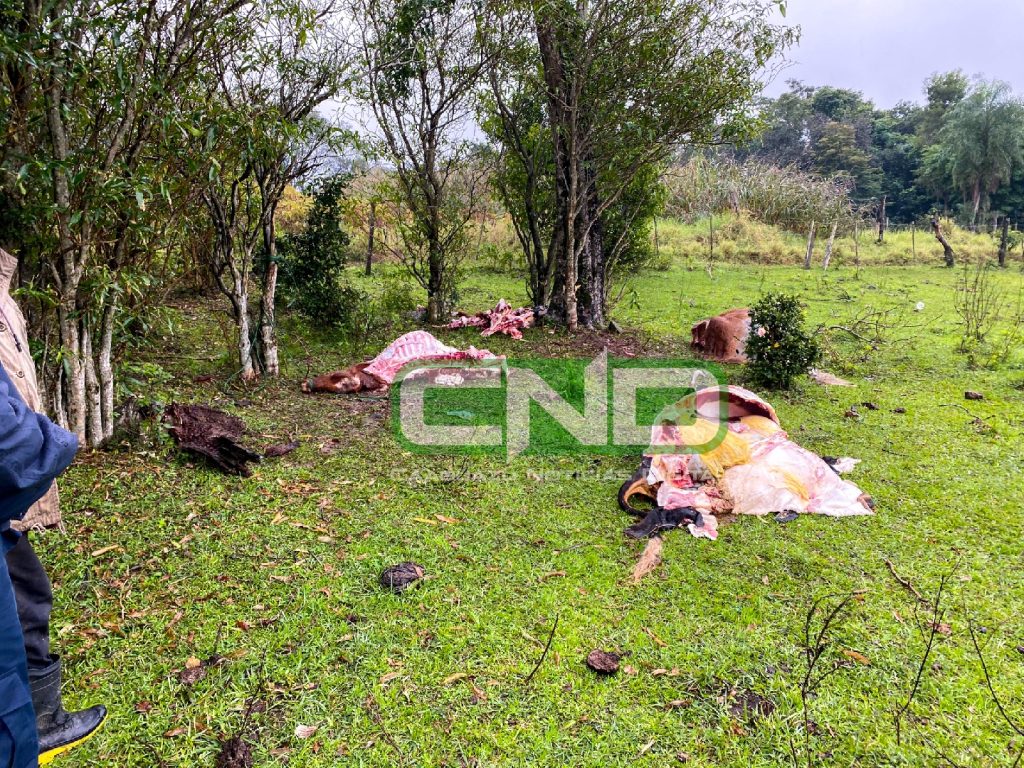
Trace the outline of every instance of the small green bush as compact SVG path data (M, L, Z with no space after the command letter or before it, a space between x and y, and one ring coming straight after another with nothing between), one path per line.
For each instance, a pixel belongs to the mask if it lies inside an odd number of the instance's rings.
M348 339L358 345L390 337L417 308L412 287L408 282L394 278L387 278L384 283L381 294L374 296L351 285L344 285L340 291L339 315L335 324L343 331Z
M304 229L299 233L279 238L277 243L282 289L289 303L316 322L329 325L342 325L360 299L358 292L344 285L343 277L349 236L341 227L341 214L345 191L350 179L347 174L321 180L313 190L313 203L307 215Z
M802 305L795 296L778 293L770 293L763 296L751 309L751 331L746 347L749 377L756 384L772 389L788 389L794 377L807 372L820 358L820 348L817 342L805 329Z

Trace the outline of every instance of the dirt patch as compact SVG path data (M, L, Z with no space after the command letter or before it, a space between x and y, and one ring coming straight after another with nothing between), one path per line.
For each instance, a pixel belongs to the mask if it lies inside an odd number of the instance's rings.
M223 742L215 763L216 768L251 768L255 765L251 747L244 739L236 736Z
M769 717L776 709L775 703L769 699L753 691L745 689L733 689L728 693L729 709L730 715L739 720L749 721L758 718Z

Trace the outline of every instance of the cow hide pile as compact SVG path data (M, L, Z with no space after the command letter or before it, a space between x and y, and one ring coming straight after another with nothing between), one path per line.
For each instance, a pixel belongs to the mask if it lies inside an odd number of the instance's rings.
M261 456L239 444L246 430L244 422L239 418L208 406L171 403L165 410L164 421L169 425L168 430L178 447L185 451L205 458L224 473L248 477L253 473L248 464L260 462Z
M723 363L745 363L747 359L745 352L745 344L750 332L750 310L745 308L736 308L716 316L700 321L692 327L691 347L704 358Z
M493 309L470 315L461 312L446 328L453 329L468 327L479 327L485 329L480 333L484 338L497 333L503 333L514 339L522 339L521 330L532 327L535 321L535 315L534 310L527 307L513 308L506 300L501 299Z

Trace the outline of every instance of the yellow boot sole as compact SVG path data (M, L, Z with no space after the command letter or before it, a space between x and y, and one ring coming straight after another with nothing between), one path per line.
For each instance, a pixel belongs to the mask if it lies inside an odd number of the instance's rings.
M49 764L57 757L68 752L86 742L98 733L106 722L107 718L106 715L93 730L85 736L77 740L64 745L59 746L40 754L38 764L40 766L44 766Z

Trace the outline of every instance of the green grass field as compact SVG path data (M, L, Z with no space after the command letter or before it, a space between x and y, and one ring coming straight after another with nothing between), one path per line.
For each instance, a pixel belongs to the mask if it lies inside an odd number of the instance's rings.
M637 461L584 455L516 459L428 457L401 453L388 430L386 402L370 399L303 396L296 383L308 372L335 369L368 352L288 318L283 330L288 354L284 380L250 390L219 388L226 372L210 305L181 302L175 328L141 367L146 396L216 404L244 417L257 447L297 437L300 450L259 466L251 479L228 478L176 455L161 435L135 449L82 456L62 484L67 533L50 533L37 544L57 586L54 638L68 665L67 704L108 703L113 716L100 736L62 761L65 766L214 766L220 740L238 734L253 745L256 766L777 766L793 764L863 766L1012 765L1024 742L1001 717L988 690L967 628L973 621L996 692L1018 727L1024 724L1024 474L1024 355L996 364L961 354L952 288L959 272L929 266L853 268L845 257L827 274L790 267L718 264L710 272L679 255L670 270L643 274L614 311L635 353L685 355L691 323L709 314L752 303L763 290L794 291L806 302L810 326L848 326L867 338L864 313L884 311L887 324L874 346L841 330L826 331L826 368L855 382L855 387L825 389L805 379L790 393L769 395L791 437L814 451L862 459L851 478L876 498L877 516L839 520L808 516L787 525L750 517L725 526L714 544L676 530L666 536L663 566L637 586L627 579L641 549L621 534L630 521L615 505L615 491ZM858 594L828 640L822 668L842 664L809 701L809 737L800 700L803 624L813 600L853 592ZM931 612L893 577L886 560L928 600L948 573L944 622L897 741L893 715L907 699L921 660ZM493 351L521 355L579 355L600 345L533 329L522 342L486 339ZM467 310L524 297L518 280L472 271L461 297ZM421 562L430 578L401 597L382 592L375 581L383 567L405 560ZM618 675L599 678L582 664L587 652L598 647L629 652ZM474 330L438 333L448 343L483 345ZM213 657L200 681L181 682L182 669ZM1022 281L1015 267L995 277L1014 296ZM775 704L765 717L742 706L754 694ZM558 619L549 654L528 685L526 681ZM876 403L858 419L843 417L850 404ZM191 383L202 372L219 375L214 384ZM965 389L984 393L982 402L965 402ZM296 726L315 726L313 735L299 739Z

